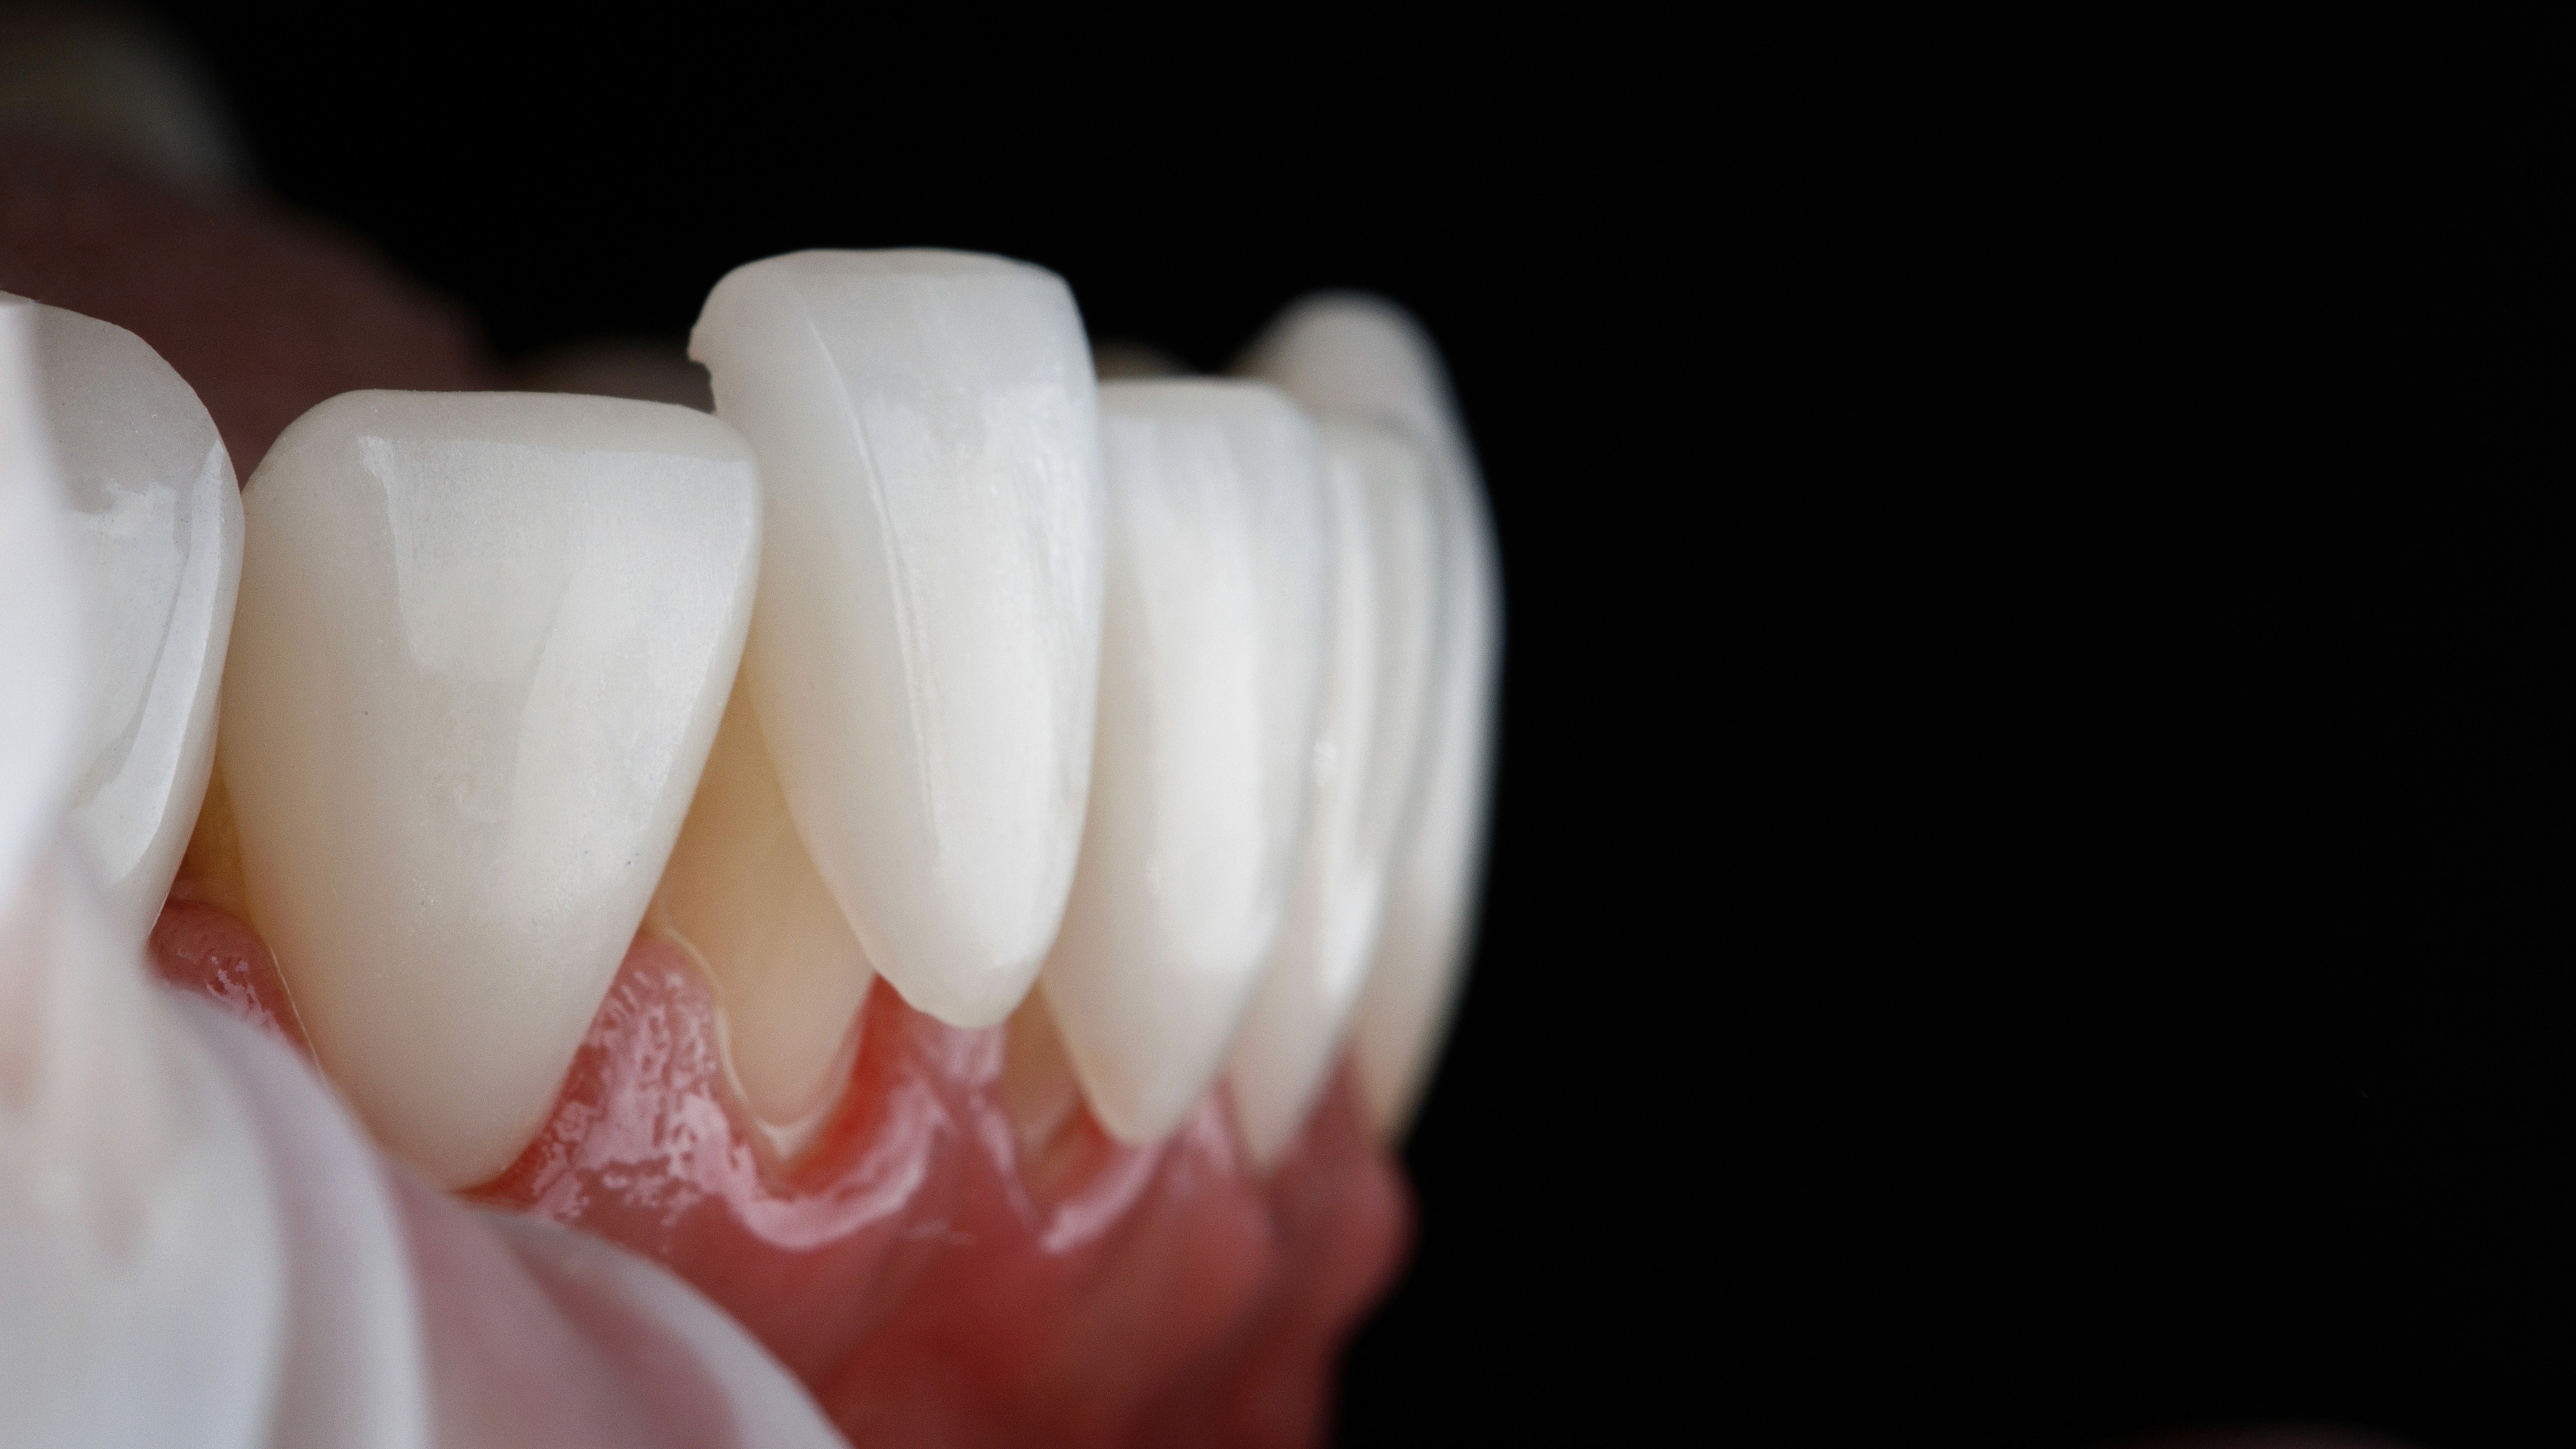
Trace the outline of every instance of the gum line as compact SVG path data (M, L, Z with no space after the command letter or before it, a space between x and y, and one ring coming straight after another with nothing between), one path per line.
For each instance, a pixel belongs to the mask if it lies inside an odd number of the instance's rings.
M1115 1144L1084 1109L1051 1024L1034 1005L1005 1027L959 1031L911 1010L880 981L865 1008L847 1090L835 1119L793 1163L778 1163L726 1080L709 985L676 947L646 934L634 942L545 1126L512 1168L467 1196L576 1227L665 1263L734 1315L814 1391L829 1416L856 1442L1299 1445L1317 1442L1328 1422L1339 1345L1387 1285L1410 1234L1410 1203L1398 1169L1367 1128L1346 1069L1270 1179L1255 1180L1238 1159L1222 1095L1211 1096L1176 1134L1147 1149ZM211 904L173 901L152 937L162 974L301 1044L282 981L250 928Z

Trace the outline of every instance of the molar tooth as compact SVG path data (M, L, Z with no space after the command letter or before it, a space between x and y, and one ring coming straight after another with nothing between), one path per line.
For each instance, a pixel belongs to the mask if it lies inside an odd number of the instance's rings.
M1304 818L1330 604L1331 543L1315 429L1275 388L1235 381L1115 382L1102 389L1111 519L1094 792L1072 897L1043 985L1098 1120L1123 1141L1146 1142L1177 1126L1214 1077L1277 934Z
M1354 1021L1354 1055L1365 1099L1382 1127L1392 1135L1408 1124L1430 1073L1468 959L1483 861L1502 633L1501 574L1482 486L1436 350L1411 317L1387 301L1357 294L1324 294L1293 304L1248 351L1236 371L1269 380L1320 413L1371 418L1393 424L1427 452L1439 498L1441 543L1439 633L1414 818L1400 847L1379 946Z
M996 258L932 251L798 253L741 267L717 284L693 335L692 354L710 368L719 415L741 428L759 452L772 518L745 674L797 831L869 959L915 1007L956 1026L998 1023L1025 997L1060 922L1079 844L1090 768L1099 642L1103 509L1095 381L1072 297L1050 272Z
M86 734L70 806L76 834L89 849L111 911L131 940L142 941L167 896L207 787L214 751L216 704L241 568L243 521L232 465L211 419L188 384L141 339L119 327L58 308L26 304L32 365L86 594Z
M356 392L320 404L282 434L247 488L248 548L219 745L252 916L286 972L317 1055L381 1139L448 1186L470 1185L504 1168L540 1123L639 923L697 782L739 659L758 565L761 492L748 447L720 421L673 406L576 396Z
M734 1071L756 1116L773 1127L820 1125L835 1094L834 1068L845 1065L843 1048L874 973L798 837L747 691L737 684L656 899L654 922L692 950L717 984Z
M1316 734L1313 801L1285 926L1231 1054L1228 1071L1239 1129L1255 1164L1274 1162L1300 1128L1325 1077L1376 948L1394 847L1410 818L1436 624L1438 547L1434 496L1420 454L1397 434L1371 424L1327 423L1320 429L1334 504L1337 568L1324 712Z

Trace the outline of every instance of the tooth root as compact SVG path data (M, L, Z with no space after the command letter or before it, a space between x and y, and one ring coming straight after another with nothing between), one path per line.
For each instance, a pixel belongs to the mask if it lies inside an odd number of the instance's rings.
M655 922L694 952L717 984L734 1070L757 1117L774 1126L813 1122L832 1105L845 1042L874 973L799 839L745 689L736 686L656 899Z
M76 830L90 851L112 913L137 943L148 933L176 873L206 789L214 748L216 705L242 559L242 512L232 466L211 419L187 383L143 341L124 329L61 309L31 304L32 358L72 539L86 584L87 708L83 760L70 804Z
M1253 1162L1266 1168L1287 1148L1315 1100L1367 975L1381 922L1392 855L1413 798L1436 624L1438 548L1434 495L1419 452L1390 430L1366 424L1326 423L1320 430L1334 506L1337 568L1330 655L1312 786L1313 800L1285 925L1229 1059L1228 1076L1239 1129Z
M639 923L696 785L738 662L758 563L760 499L756 469L742 440L717 420L673 406L574 396L360 392L320 404L280 437L247 488L248 544L220 744L252 919L276 954L318 1057L382 1141L451 1188L483 1180L507 1165L540 1123Z
M1330 608L1331 542L1314 427L1274 388L1236 382L1113 383L1102 389L1111 517L1097 752L1080 869L1043 985L1097 1118L1122 1141L1147 1142L1177 1126L1214 1077L1277 934L1303 821Z
M914 252L793 254L737 269L714 288L692 339L692 355L709 366L719 411L759 452L771 518L746 678L800 836L869 959L913 1006L955 1026L998 1023L1026 995L1059 923L1078 848L1091 760L1103 543L1097 407L1091 365L1071 296L1052 273L986 256Z
M1441 542L1439 628L1413 817L1399 849L1379 944L1353 1025L1353 1054L1365 1099L1384 1131L1397 1135L1409 1122L1433 1067L1468 959L1483 863L1502 634L1502 600L1499 564L1482 486L1435 349L1408 314L1379 298L1331 293L1293 305L1248 351L1237 371L1273 382L1319 413L1373 419L1393 425L1426 451L1438 495Z

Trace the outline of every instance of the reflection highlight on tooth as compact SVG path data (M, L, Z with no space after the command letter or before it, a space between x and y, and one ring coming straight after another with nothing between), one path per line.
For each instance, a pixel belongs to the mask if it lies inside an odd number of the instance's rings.
M1376 948L1393 854L1414 800L1436 619L1438 547L1433 494L1420 453L1398 435L1375 425L1341 422L1320 428L1335 515L1337 565L1330 658L1311 780L1313 801L1285 925L1230 1057L1228 1073L1239 1130L1256 1165L1273 1163L1295 1135L1319 1094Z
M1098 1119L1122 1141L1147 1142L1176 1127L1213 1079L1277 934L1303 822L1331 601L1332 547L1315 428L1280 392L1256 383L1205 381L1108 383L1101 391L1110 481L1109 585L1104 609L1099 731L1081 866L1043 985Z
M745 675L799 835L873 965L917 1008L956 1026L1002 1021L1027 993L1060 920L1080 838L1089 778L1099 642L1103 507L1095 384L1079 318L1063 282L1036 267L958 252L805 252L740 267L716 285L693 335L691 354L710 368L719 412L759 450L771 521Z
M214 751L217 704L242 559L243 517L229 455L195 392L147 343L122 328L58 308L27 303L31 363L77 562L84 577L86 682L85 757L70 802L75 830L91 855L111 910L132 942L142 941L171 886L206 788Z
M1398 1133L1409 1123L1437 1057L1468 958L1482 873L1502 635L1500 566L1481 482L1436 351L1413 318L1383 299L1343 293L1319 295L1292 306L1247 351L1236 370L1273 382L1319 413L1373 419L1396 427L1426 452L1438 494L1441 541L1439 631L1422 756L1422 796L1398 853L1381 939L1353 1025L1353 1052L1365 1097L1383 1129Z
M539 1125L643 915L705 761L740 656L759 553L760 492L749 449L719 421L678 407L589 397L510 394L351 393L317 406L281 435L245 492L249 544L219 744L253 921L277 956L317 1055L382 1141L448 1186L472 1184L505 1167Z
M0 293L0 674L11 686L0 698L0 910L18 891L21 874L53 845L59 818L81 751L81 629L77 578L71 567L65 501L47 441L33 352L38 308ZM28 1017L6 990L14 977L0 970L0 1065L12 1059L11 1038L25 1033Z

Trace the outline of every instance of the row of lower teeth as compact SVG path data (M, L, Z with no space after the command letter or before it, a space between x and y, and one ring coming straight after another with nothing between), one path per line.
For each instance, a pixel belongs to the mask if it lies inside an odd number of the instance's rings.
M318 1056L382 1140L453 1187L506 1166L540 1123L640 921L683 940L716 980L750 1106L781 1124L827 1108L850 1024L874 974L942 1021L989 1026L1041 988L1100 1122L1133 1142L1168 1132L1224 1074L1246 1144L1267 1161L1293 1136L1347 1032L1369 1101L1390 1131L1410 1113L1453 990L1477 870L1499 618L1491 534L1435 358L1402 314L1365 298L1319 298L1291 310L1245 359L1249 378L1097 382L1070 293L1051 273L985 256L900 252L794 254L740 268L716 286L692 340L715 385L716 417L661 403L550 394L343 394L293 424L242 489L195 394L131 333L56 309L19 304L67 518L89 573L88 676L71 808L117 909L139 940L171 886L218 758L246 914L274 949Z

